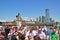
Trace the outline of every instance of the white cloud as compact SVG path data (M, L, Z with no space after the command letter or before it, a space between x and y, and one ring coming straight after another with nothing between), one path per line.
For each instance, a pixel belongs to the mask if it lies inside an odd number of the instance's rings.
M30 21L30 18L26 17L22 17L22 19L26 21Z
M0 18L0 22L10 22L14 20L15 19L10 20L12 19L8 19L2 20Z
M21 18L26 21L30 21L31 19L34 20L35 20L35 18L23 17Z
M6 22L6 20L0 20L0 22Z

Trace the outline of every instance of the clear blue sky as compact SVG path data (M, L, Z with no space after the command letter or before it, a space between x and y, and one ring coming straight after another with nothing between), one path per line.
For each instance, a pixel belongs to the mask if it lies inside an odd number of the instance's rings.
M0 19L7 20L11 20L15 18L15 17L18 13L19 12L20 13L22 17L28 16L30 19L31 17L34 18L40 16L45 15L45 9L48 8L50 9L50 17L53 17L51 18L57 21L60 21L60 0L0 0Z

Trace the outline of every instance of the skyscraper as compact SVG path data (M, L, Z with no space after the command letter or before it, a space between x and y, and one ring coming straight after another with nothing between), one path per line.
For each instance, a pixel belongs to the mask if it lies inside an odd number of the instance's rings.
M45 16L42 16L42 23L45 23Z
M36 22L38 22L38 17L36 17Z
M43 21L42 20L41 16L39 16L39 22Z
M49 24L50 20L50 16L49 9L45 9L46 17L46 22L48 22Z
M52 22L52 18L50 18L50 22Z

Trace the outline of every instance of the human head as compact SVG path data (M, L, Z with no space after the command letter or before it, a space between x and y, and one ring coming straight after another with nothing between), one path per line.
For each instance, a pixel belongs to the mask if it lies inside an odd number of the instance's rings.
M55 33L56 33L56 28L52 28L52 32Z
M39 32L42 32L44 30L40 29L39 28Z

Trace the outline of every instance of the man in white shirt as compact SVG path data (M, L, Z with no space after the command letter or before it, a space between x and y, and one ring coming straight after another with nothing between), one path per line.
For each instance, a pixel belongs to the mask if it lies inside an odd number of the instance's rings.
M32 29L34 28L30 28L30 29L26 34L26 38L29 37L31 39L38 34L38 32L34 30Z
M46 36L44 32L43 33L42 29L39 29L38 34L39 37L43 40L47 37Z

